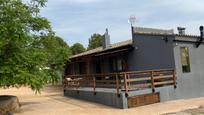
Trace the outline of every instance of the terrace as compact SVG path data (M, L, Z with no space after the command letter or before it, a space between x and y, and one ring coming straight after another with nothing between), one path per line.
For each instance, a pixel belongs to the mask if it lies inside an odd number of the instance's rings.
M91 92L95 95L100 92L101 93L109 93L116 94L120 98L124 93L125 97L128 97L128 107L132 107L160 102L159 93L155 93L155 89L158 88L166 86L174 86L175 89L176 87L176 79L175 70L173 69L165 69L161 70L151 70L145 71L125 72L110 73L96 74L72 75L69 75L65 76L63 81L64 85L64 89L68 91L77 91L78 94L79 92L80 91ZM149 90L147 89L151 89L152 93L147 93L143 95L139 96L130 96L132 91L133 93L138 92L139 92L143 90ZM141 102L135 101L139 98L141 98L141 96L144 97L147 102Z
M153 70L145 71L125 72L112 73L94 74L74 75L70 75L64 76L64 86L66 89L69 88L82 89L87 90L91 90L91 88L93 92L96 92L97 90L106 89L110 91L112 91L118 94L121 92L123 92L127 93L131 91L135 91L150 88L152 89L152 92L155 92L155 88L160 87L162 87L168 85L174 85L175 89L176 87L176 81L175 70L173 69L165 69L163 70Z

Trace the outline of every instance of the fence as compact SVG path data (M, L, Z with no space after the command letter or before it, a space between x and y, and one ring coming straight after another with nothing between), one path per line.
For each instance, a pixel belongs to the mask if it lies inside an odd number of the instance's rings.
M93 91L96 92L96 89L99 88L108 88L115 89L117 93L123 91L127 93L127 92L136 90L141 89L151 88L154 93L156 87L162 87L168 85L174 85L175 88L176 86L176 82L175 69L164 69L162 70L155 70L143 71L127 72L113 73L93 74L76 75L72 75L64 76L64 81L63 79L64 85L64 87L69 88L75 88L86 87L93 88Z

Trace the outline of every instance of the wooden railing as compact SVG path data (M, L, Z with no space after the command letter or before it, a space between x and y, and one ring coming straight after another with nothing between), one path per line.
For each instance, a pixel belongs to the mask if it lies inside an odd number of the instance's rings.
M175 70L173 69L164 69L162 70L157 70L143 71L127 72L100 74L92 74L86 75L88 74L82 75L72 75L64 76L64 80L63 80L65 88L75 88L86 87L93 88L93 91L96 92L96 89L99 88L107 88L116 89L117 94L118 93L122 91L125 91L127 94L127 92L136 90L141 89L151 88L154 93L156 87L162 87L168 85L174 85L175 89L176 87L176 81Z

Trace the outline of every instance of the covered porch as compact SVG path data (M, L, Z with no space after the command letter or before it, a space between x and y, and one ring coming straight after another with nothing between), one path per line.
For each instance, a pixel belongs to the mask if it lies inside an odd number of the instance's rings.
M64 75L75 75L94 74L110 73L121 72L127 72L128 70L128 61L127 63L129 53L133 50L133 46L131 44L132 41L128 41L124 43L119 43L114 45L113 46L106 49L104 49L101 47L91 50L75 56L71 57L69 61L67 61L65 69Z

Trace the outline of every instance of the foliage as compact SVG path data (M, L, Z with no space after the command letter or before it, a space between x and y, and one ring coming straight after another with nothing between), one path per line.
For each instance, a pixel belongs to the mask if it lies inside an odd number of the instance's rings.
M58 71L62 70L64 66L64 63L67 59L68 61L68 58L71 54L71 52L68 45L67 44L62 38L55 36L57 37L50 36L52 37L43 37L40 42L41 43L42 43L44 47L43 50L45 55L46 53L47 57L47 63L46 67L49 68L49 72L53 79L52 79L53 81L52 82L56 81L57 80L59 79L55 79L60 77L62 77L57 75L57 71ZM59 76L57 77L54 76Z
M72 55L75 55L86 51L86 50L83 45L79 43L75 43L74 45L70 47L71 51L72 51Z
M92 35L90 39L89 37L89 44L87 49L89 50L94 49L98 47L102 46L102 40L103 36L99 34L96 33Z
M49 69L50 63L56 65L57 69L62 62L69 54L65 53L67 50L67 46L57 38L53 38L54 34L52 31L49 21L45 18L40 16L40 8L45 7L46 0L30 0L25 3L20 0L0 0L0 87L6 87L4 88L15 87L19 87L23 85L29 86L34 90L39 92L42 86L55 80L57 76L53 77L53 72ZM62 45L63 44L65 45L63 47L55 48ZM61 52L63 55L61 58L59 55Z

